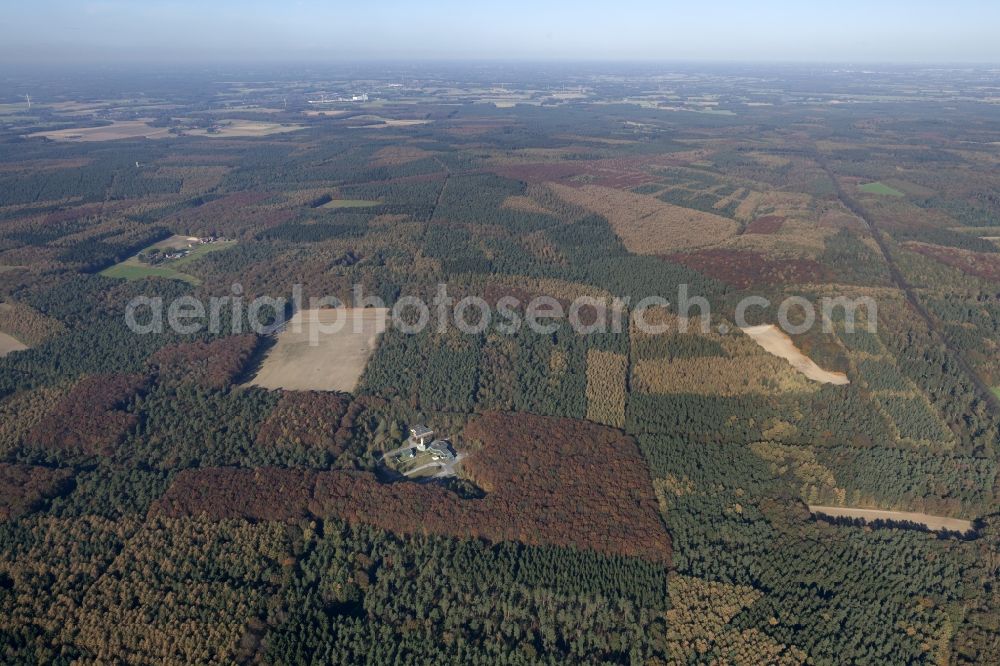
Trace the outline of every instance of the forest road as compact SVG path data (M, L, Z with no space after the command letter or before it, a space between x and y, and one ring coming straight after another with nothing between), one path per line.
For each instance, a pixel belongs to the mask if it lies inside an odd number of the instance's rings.
M891 279L903 293L907 300L918 314L923 319L934 336L943 343L969 379L976 387L981 398L996 411L1000 411L1000 400L973 369L959 349L940 328L935 320L922 304L914 290L900 271L880 230L867 213L863 206L844 191L837 177L817 152L813 156L815 160L827 174L833 183L837 196L846 207L866 224L880 249L887 263Z

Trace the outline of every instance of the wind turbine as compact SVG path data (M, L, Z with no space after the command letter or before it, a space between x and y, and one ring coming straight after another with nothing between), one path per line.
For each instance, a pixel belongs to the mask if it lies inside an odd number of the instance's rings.
M31 106L31 101L30 94L25 94L25 98L27 103L27 107L30 112Z

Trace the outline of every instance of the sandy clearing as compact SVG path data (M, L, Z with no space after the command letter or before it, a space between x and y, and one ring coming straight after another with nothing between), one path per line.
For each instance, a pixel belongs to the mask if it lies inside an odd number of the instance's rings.
M291 132L305 129L305 125L284 124L273 122L234 120L220 120L215 131L210 132L206 129L190 129L184 130L184 134L190 136L201 136L211 138L258 137Z
M929 515L924 513L855 508L813 505L809 505L810 512L836 517L860 518L867 520L886 520L917 523L925 525L929 530L947 530L965 533L972 530L972 521L946 517Z
M5 333L0 332L0 358L2 358L13 352L26 350L28 347L15 338Z
M845 385L850 383L845 373L833 372L822 369L813 361L798 350L789 336L773 325L762 325L760 326L747 327L740 329L769 353L786 360L798 371L813 381L838 385Z
M345 110L306 110L302 112L302 114L311 117L335 117L345 115L349 112Z
M347 127L350 129L373 129L395 127L406 127L422 125L431 123L431 120L423 119L392 119L379 117L375 117L371 120L382 121L377 124L361 125L354 125ZM354 119L360 119L360 116Z
M268 353L259 372L249 384L270 389L336 391L353 391L378 343L379 335L384 329L389 310L385 308L339 309L306 310L296 313L277 337L277 343ZM342 323L339 331L331 331L338 322Z
M134 121L114 121L111 125L99 127L73 128L43 132L38 132L27 135L29 138L42 137L57 141L78 142L87 142L142 138L153 139L160 139L170 136L168 127L153 127L143 120Z

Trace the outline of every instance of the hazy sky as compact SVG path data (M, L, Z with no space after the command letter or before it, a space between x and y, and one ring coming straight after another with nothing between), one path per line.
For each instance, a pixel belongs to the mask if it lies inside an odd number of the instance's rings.
M960 62L1000 62L1000 3L995 0L825 0L786 0L590 1L497 0L488 4L443 0L318 2L314 0L267 2L260 0L81 0L7 0L0 10L0 58L7 62L85 62L89 60L165 61L188 60L418 59L633 60Z

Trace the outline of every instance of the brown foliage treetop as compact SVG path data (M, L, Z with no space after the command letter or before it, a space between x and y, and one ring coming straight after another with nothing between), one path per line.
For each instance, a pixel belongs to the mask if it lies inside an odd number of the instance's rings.
M200 341L167 346L154 353L149 362L158 368L160 380L199 384L211 388L226 388L243 367L256 348L259 340L253 333L222 338L209 342Z
M336 455L342 452L344 443L350 436L350 424L341 430L341 425L349 406L349 396L320 392L287 391L259 429L257 443L264 446L291 447L300 444L310 448L328 450Z
M712 248L683 253L672 253L663 256L669 261L680 264L716 279L741 289L759 285L767 286L784 284L821 283L830 279L830 270L816 260L804 258L795 258L771 259L760 253L749 250L735 250L723 248Z
M944 264L968 274L994 281L1000 281L1000 255L993 253L986 253L916 242L908 242L903 244L909 249L936 260Z
M18 516L28 511L34 505L45 498L57 494L58 488L72 476L71 470L15 464L0 464L0 521L4 521Z
M463 464L467 472L487 493L483 499L463 499L439 485L404 482L384 484L368 473L276 469L213 468L181 471L168 491L151 509L152 513L176 516L208 516L213 518L280 519L333 516L351 522L372 524L389 531L483 538L493 542L515 540L534 545L556 545L669 562L670 542L662 523L646 467L634 442L619 431L583 421L518 414L485 414L474 421L465 431L465 438L483 443Z
M28 441L43 448L73 450L89 454L109 454L125 433L135 422L136 416L125 411L125 404L148 385L148 377L137 375L110 374L87 376L78 382L66 396L62 398L28 434Z

